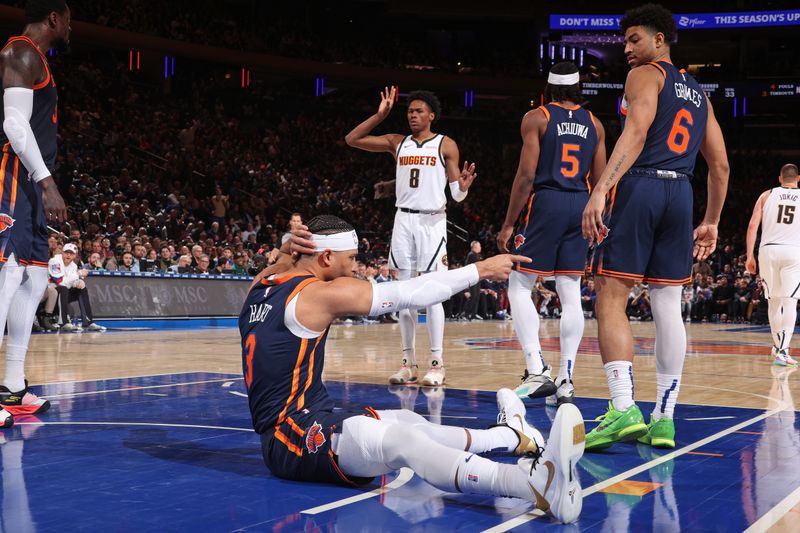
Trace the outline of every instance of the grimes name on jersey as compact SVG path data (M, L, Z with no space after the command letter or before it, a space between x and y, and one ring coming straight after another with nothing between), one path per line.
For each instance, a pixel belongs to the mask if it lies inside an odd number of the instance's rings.
M572 122L564 122L557 124L557 136L566 135L576 135L586 139L588 134L588 127L578 123Z
M692 103L698 108L702 106L703 95L699 92L693 89L682 83L675 83L674 85L675 93L677 97L683 99Z

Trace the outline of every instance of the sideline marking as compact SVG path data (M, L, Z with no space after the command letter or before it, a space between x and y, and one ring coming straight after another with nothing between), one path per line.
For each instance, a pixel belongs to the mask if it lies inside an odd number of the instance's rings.
M375 489L371 491L346 498L326 504L301 511L301 514L308 514L313 515L318 514L341 507L379 496L396 489L406 484L414 476L414 472L409 468L403 467L396 478L386 486Z

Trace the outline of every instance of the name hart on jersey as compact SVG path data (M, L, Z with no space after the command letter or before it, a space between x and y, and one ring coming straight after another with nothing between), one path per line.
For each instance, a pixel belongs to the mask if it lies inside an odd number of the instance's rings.
M675 93L677 97L685 100L692 103L698 108L702 106L703 97L701 93L693 89L682 83L675 83L674 86Z
M264 322L268 314L272 310L272 305L264 303L263 304L253 305L250 306L250 318L249 323Z
M572 122L564 122L557 124L557 136L568 135L575 135L586 139L588 135L589 130L587 126L578 123Z
M398 164L402 166L406 165L423 166L436 166L437 162L437 157L433 156L400 156L398 159Z

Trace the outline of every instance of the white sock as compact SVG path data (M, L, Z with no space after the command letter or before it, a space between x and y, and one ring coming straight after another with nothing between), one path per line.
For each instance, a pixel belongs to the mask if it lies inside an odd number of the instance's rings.
M613 406L618 411L625 411L635 403L633 398L634 392L633 379L632 362L628 361L612 361L604 365L606 373Z
M402 310L398 312L398 320L401 336L403 352L403 356L402 365L413 366L417 365L415 348L416 338L416 327L418 319L418 314L416 310ZM398 270L398 280L408 280L415 276L415 272L407 270Z
M508 296L514 318L513 326L525 356L526 368L530 374L539 374L543 373L544 363L539 338L539 317L532 299L531 294L535 281L535 276L514 271L510 273L509 280Z
M782 343L783 319L783 314L782 310L783 306L783 299L781 298L773 297L768 300L768 315L773 342L773 344L777 349Z
M24 268L23 278L17 290L12 298L7 319L8 333L8 341L6 353L6 367L3 385L13 392L20 391L25 388L25 378L24 367L26 355L37 308L46 288L48 275L46 268L29 266Z
M457 481L455 489L463 493L491 494L501 496L531 499L532 492L528 483L528 477L526 472L516 465L498 463L477 455L472 455L465 452L458 464L455 476Z
M0 328L5 328L12 300L23 279L25 267L19 266L12 254L5 263L0 264ZM0 347L4 339L0 335Z
M571 381L576 359L578 348L582 338L584 329L584 317L580 297L580 276L573 276L556 275L555 279L557 291L561 302L562 310L560 321L560 335L561 357L559 373L555 383L559 384L564 380Z
M426 323L429 335L431 350L431 362L436 361L439 366L444 366L443 357L443 341L445 318L443 305L440 303L427 308Z
M679 393L683 366L687 349L686 332L681 312L681 299L682 287L676 286L653 285L650 290L652 312L656 328L656 343L655 347L657 388L656 404L652 416L655 420L662 418L672 418Z
M783 303L782 308L783 309L781 323L782 332L781 339L781 344L776 346L780 349L790 348L792 335L793 334L797 317L797 300L790 298L782 298Z

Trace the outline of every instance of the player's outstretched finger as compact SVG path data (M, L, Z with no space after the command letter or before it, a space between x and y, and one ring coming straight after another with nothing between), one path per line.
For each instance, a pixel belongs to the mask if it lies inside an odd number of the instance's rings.
M533 260L528 257L519 255L511 255L510 258L512 262L519 263L528 263L533 262L531 261Z

